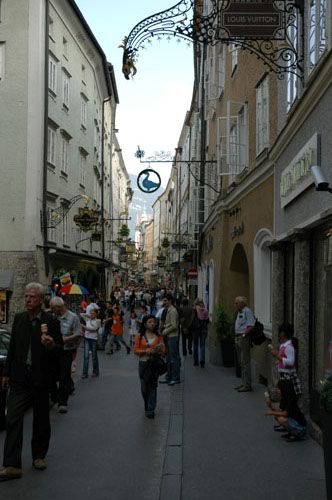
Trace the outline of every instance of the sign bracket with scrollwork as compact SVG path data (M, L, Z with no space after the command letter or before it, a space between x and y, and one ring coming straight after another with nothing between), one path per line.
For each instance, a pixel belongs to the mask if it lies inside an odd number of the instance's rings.
M210 8L205 12L201 4L193 0L182 0L169 9L152 15L138 23L124 39L120 47L124 49L122 70L126 80L137 73L136 65L140 52L155 40L160 40L163 36L169 41L175 38L179 43L183 40L205 45L215 45L219 43L234 44L238 47L247 50L263 61L280 79L284 79L287 73L292 73L303 80L303 28L304 0L210 0Z

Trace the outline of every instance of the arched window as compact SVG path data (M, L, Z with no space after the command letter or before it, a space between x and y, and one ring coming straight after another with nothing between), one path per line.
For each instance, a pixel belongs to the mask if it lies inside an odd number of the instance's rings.
M269 246L272 240L272 233L266 228L259 230L254 240L254 287L255 309L255 316L264 324L266 333L272 333L272 283L271 279L272 273L272 253Z

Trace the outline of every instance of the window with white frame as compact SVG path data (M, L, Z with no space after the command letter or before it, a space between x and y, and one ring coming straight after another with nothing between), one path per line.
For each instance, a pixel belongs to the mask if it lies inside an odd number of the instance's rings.
M0 42L0 81L3 81L5 77L5 44L4 42Z
M61 168L62 172L68 175L69 154L69 140L66 136L62 135L61 142Z
M265 148L269 147L269 80L267 75L256 88L256 155L258 156Z
M227 115L218 118L217 127L217 134L218 138L217 145L217 154L218 170L220 175L224 175L229 177L229 185L235 180L235 176L241 173L246 168L248 168L248 121L247 104L233 101L227 101Z
M64 245L68 245L68 223L67 216L65 216L62 221L62 244Z
M64 37L63 36L63 40L62 44L63 48L63 53L64 57L68 60L68 53L69 55L68 48L68 42L66 38Z
M57 64L55 59L51 56L49 56L49 63L48 82L49 88L55 95L57 92L56 78L57 76Z
M88 101L86 97L82 94L81 95L81 125L85 130L87 126L87 103Z
M86 172L87 158L85 153L81 151L80 154L80 180L79 178L80 185L84 187L85 185L85 178Z
M48 126L48 134L47 155L47 159L48 163L54 166L56 165L56 130L50 126Z
M48 241L55 242L56 242L56 228L53 226L51 226L51 219L53 210L52 207L48 206L47 209L48 218L47 216L48 223L47 226L47 235Z
M50 36L53 40L54 42L54 22L52 18L50 16L49 21L49 38Z
M309 24L308 29L309 37L308 42L309 64L309 72L311 72L326 49L327 39L327 0L308 0L308 22Z
M94 177L94 199L99 206L101 203L101 189L100 180L98 176L96 174Z
M287 74L287 111L290 109L297 96L297 92L298 78L295 74L288 71ZM297 10L294 14L295 17L293 21L287 28L287 34L289 39L291 43L295 48L296 52L299 50L298 37L299 36L298 32L299 14ZM295 64L296 55L292 53L291 58L291 63Z
M235 71L238 64L238 52L239 48L237 44L236 44L233 43L229 44L229 51L231 54L231 73L233 76L234 71Z
M70 79L69 75L64 71L63 72L62 78L63 80L63 104L66 109L69 109L69 99Z

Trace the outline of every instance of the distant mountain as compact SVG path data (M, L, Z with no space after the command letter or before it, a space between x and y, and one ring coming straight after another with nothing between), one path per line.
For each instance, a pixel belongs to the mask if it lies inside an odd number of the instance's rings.
M129 174L131 182L131 188L133 189L134 193L132 201L129 207L129 215L131 218L128 225L130 229L130 237L134 239L136 224L140 223L142 214L145 211L149 219L153 219L153 213L152 206L159 196L163 193L164 189L162 187L155 192L150 194L142 192L137 185L137 176L133 174Z

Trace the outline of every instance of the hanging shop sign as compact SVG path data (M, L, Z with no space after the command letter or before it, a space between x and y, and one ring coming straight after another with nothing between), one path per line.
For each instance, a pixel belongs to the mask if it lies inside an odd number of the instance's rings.
M286 168L282 171L280 182L280 197L281 209L286 206L298 196L314 182L314 178L311 174L311 167L314 165L320 164L320 159L318 158L319 142L319 136L316 132Z
M285 26L285 17L283 12L278 8L273 0L258 0L250 2L244 2L241 0L230 0L227 8L221 11L221 29L226 31L230 37L253 39L279 39L281 35L277 32Z
M64 274L58 278L60 280L61 288L67 285L71 285L72 283L71 277L70 273L65 273L67 274Z
M94 242L101 242L101 236L102 236L101 232L93 232L91 235L91 240Z
M143 192L148 193L152 193L156 191L160 188L161 184L161 178L159 174L155 171L151 169L146 169L142 171L141 171L137 179L137 185L139 189Z
M86 232L93 228L99 221L99 217L97 213L93 210L85 207L86 208L79 208L79 214L75 215L73 219L75 223L81 230L81 231Z
M171 244L173 250L174 249L186 249L188 248L188 244L184 242L175 242Z
M241 236L244 232L245 227L244 226L244 222L243 222L238 226L234 226L233 229L230 234L232 239L233 239L238 236Z

